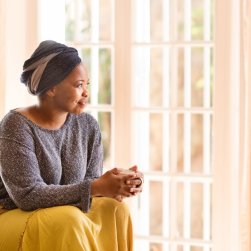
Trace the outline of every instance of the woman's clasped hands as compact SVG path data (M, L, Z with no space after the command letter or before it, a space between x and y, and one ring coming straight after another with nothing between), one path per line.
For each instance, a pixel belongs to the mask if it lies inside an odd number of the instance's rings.
M143 184L144 180L143 173L139 171L137 166L134 166L128 169L114 168L110 170L105 173L99 178L93 181L91 186L92 192L92 196L101 196L110 197L122 202L124 198L134 196L142 192Z

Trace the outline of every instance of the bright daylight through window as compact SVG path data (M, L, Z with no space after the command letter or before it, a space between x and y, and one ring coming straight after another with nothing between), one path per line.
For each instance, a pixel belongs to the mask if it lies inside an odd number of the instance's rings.
M104 164L107 170L117 164L117 155L125 155L128 163L138 164L145 175L144 191L141 196L131 203L132 212L135 229L135 251L213 251L212 242L212 162L212 132L213 108L212 99L214 72L213 58L214 46L213 29L214 15L213 0L134 0L124 3L114 0L67 0L65 4L65 41L78 49L90 72L90 102L89 111L98 118L102 131L105 157ZM128 130L123 126L117 115L122 113L128 120ZM121 67L125 68L129 82L116 74ZM118 148L116 141L126 145L124 149L130 149L129 153ZM121 17L129 18L123 21L116 19ZM118 61L119 52L122 56Z

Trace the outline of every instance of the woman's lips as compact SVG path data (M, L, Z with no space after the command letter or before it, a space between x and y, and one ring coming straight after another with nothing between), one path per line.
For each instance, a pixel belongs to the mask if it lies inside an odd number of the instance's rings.
M85 100L80 100L78 103L79 105L84 106L86 105L87 101Z

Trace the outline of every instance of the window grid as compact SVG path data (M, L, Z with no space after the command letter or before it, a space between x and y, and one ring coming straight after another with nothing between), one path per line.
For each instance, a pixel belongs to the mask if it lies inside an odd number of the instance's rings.
M101 131L102 129L102 121L106 113L110 114L110 133L111 140L108 147L105 151L111 154L104 158L109 160L104 162L104 169L110 169L114 160L114 137L113 133L115 125L114 112L114 39L113 40L114 32L114 24L110 23L112 32L110 41L100 41L100 18L101 4L100 0L87 1L79 0L72 1L66 1L66 5L68 4L69 8L68 12L72 12L71 16L74 24L73 35L71 39L66 43L78 49L81 56L81 49L90 49L90 63L89 67L90 81L91 84L89 93L91 102L87 107L87 111L91 113L101 124ZM109 104L100 104L99 100L100 92L100 51L105 48L110 50L111 54L111 103ZM110 0L110 2L112 21L114 20L114 0ZM89 17L84 20L83 19L84 8L89 8L90 12ZM83 32L84 22L90 22L87 26L89 29ZM109 132L103 131L103 136L107 135ZM103 130L109 130L107 128Z
M175 22L179 15L176 8L182 1L162 0L163 25L162 35L163 41L151 41L151 0L137 0L131 2L136 20L134 27L134 34L135 40L128 44L126 48L132 51L132 81L133 86L131 95L135 94L133 104L130 108L132 113L132 152L135 153L133 157L140 168L144 167L145 179L144 191L141 196L132 202L133 215L135 224L136 250L148 250L156 244L157 250L172 251L193 251L192 247L198 246L204 251L212 250L211 235L211 211L210 213L212 179L211 174L211 123L213 112L211 106L210 84L211 56L214 44L211 40L211 17L210 12L211 0L204 0L204 11L203 15L204 27L202 41L191 40L191 27L192 5L190 0L182 0L185 7L184 15L184 40L178 35ZM113 11L125 11L130 18L130 9L115 7L115 1L112 1L112 36L111 41L99 41L99 0L91 1L91 22L92 26L91 41L84 42L79 40L78 35L82 31L78 29L72 42L73 45L79 48L91 48L91 72L93 85L91 91L92 104L88 108L97 118L99 112L111 112L111 152L114 153L117 134L113 132L118 122L115 110L115 95L118 91L114 87L116 73L114 64L118 47L114 41L118 39L118 34L114 33L118 24L117 17ZM111 104L100 104L98 99L99 91L99 48L110 48L112 56L111 86L112 98ZM159 114L162 119L162 136L162 151L169 154L162 154L162 171L151 171L149 153L151 148L150 143L150 118L152 114ZM194 115L201 115L203 123L203 168L200 173L192 173L191 164L191 122ZM153 48L162 48L162 106L149 106L151 90L150 86L151 60L151 52ZM203 105L195 107L191 103L192 99L191 78L192 48L203 48ZM203 232L201 239L192 239L190 226L191 222L191 184L201 184L203 188ZM150 214L151 208L149 197L152 182L162 182L162 235L152 235L150 229ZM184 170L177 170L178 148L176 143L179 130L178 125L178 116L183 118L183 152ZM181 183L183 187L183 204L184 218L182 235L180 235L176 220L178 216L176 209L178 192L176 187ZM182 102L178 106L178 85L179 77L178 66L180 65L179 52L184 53L184 64L183 68L184 80L184 94ZM115 163L116 156L113 156L111 163ZM144 88L139 84L144 82ZM82 0L75 0L79 4ZM172 15L172 23L169 22Z
M160 173L149 171L149 167L145 162L145 168L146 183L155 180L161 180L163 183L163 236L144 235L140 234L137 237L139 241L138 247L142 247L144 242L145 246L138 250L146 250L147 244L154 242L163 244L162 249L158 250L169 250L176 251L181 249L187 251L193 250L192 247L201 247L201 250L206 251L212 250L211 233L211 214L210 210L211 198L211 188L212 184L210 156L211 152L210 135L212 110L210 99L210 52L215 45L210 41L210 11L204 11L204 21L205 25L203 37L205 41L191 41L191 1L184 0L185 8L184 17L184 41L165 41L165 39L169 39L169 34L166 34L163 28L163 36L165 42L155 42L151 43L149 39L145 39L147 32L143 28L141 36L138 34L135 38L137 42L133 42L133 47L143 51L146 48L143 62L147 62L147 54L151 48L163 48L163 103L163 107L152 107L149 103L149 82L144 81L144 94L139 102L137 93L137 103L133 105L133 110L137 117L141 113L152 113L157 112L163 114L163 138L168 139L163 142L163 151L167 153L171 142L175 141L169 138L169 124L170 122L169 117L175 114L183 114L184 118L184 172L183 179L176 174L177 170L173 169L172 164L169 168L169 163L172 163L172 159L177 159L176 152L174 149L173 156L163 155L163 169L164 173ZM197 113L203 117L203 170L196 178L195 184L201 183L203 187L203 235L201 240L195 240L191 239L190 225L191 223L191 180L195 179L191 173L191 115ZM170 65L169 61L170 51L173 48L183 48L184 52L184 107L177 107L175 99L169 100L169 91L170 85L167 71L165 71ZM192 107L191 104L192 93L191 88L191 50L196 47L203 48L203 73L204 81L203 102L202 107ZM176 222L173 222L173 218L176 218L175 206L176 194L176 185L179 179L185 185L183 202L184 212L183 239L176 238ZM134 126L139 128L135 135L141 132L140 143L136 144L135 148L141 147L148 143L146 139L147 132L143 133L142 126L147 124L149 120L145 114L145 117L140 119L140 124L136 121ZM149 215L145 208L149 209L149 202L147 196L142 195L144 203L140 206L141 210L138 216L143 212ZM204 10L210 10L210 0L204 0ZM177 121L174 116L172 127L175 132ZM168 9L170 1L163 1L163 5ZM172 87L172 96L176 96L177 89ZM140 9L141 2L137 0L137 9ZM168 23L168 15L164 16L164 22ZM143 228L148 226L149 222L144 222ZM144 15L144 22L141 23L147 22L148 18ZM173 58L177 58L177 54L173 53ZM141 29L136 24L137 32ZM149 193L149 188L147 184L147 191L144 193ZM133 85L138 81L133 79ZM150 71L145 70L147 76ZM171 233L169 228L165 225L171 226ZM144 164L142 156L140 161ZM167 24L166 30L170 31ZM147 152L141 155L147 156ZM142 88L138 87L141 92L142 94ZM139 154L136 150L135 155ZM142 69L145 66L141 65ZM177 81L172 82L177 84ZM174 65L172 69L176 68ZM169 198L169 191L171 195Z

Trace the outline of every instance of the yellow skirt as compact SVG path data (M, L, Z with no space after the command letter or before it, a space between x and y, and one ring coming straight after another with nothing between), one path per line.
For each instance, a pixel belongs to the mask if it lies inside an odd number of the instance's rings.
M34 211L28 212L18 209L7 211L0 211L0 251L133 251L132 225L129 210L125 203L121 203L109 198L102 197L93 199L92 206L89 213L84 213L79 209L73 206L61 206L43 209L39 209Z

